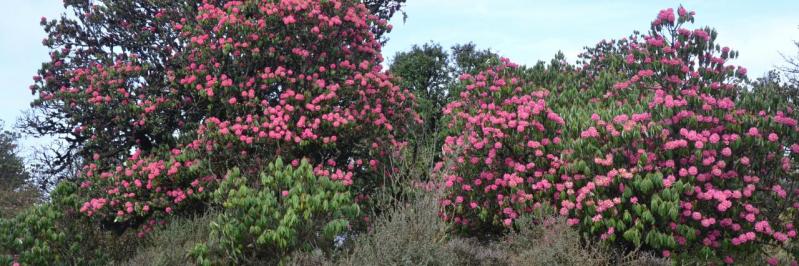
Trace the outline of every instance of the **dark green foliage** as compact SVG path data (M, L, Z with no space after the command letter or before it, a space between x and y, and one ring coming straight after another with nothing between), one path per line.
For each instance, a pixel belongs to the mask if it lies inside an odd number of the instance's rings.
M790 104L796 104L799 99L799 83L794 80L790 79L786 81L780 74L779 72L772 70L762 77L751 82L751 94L761 97L762 100L756 100L745 102L748 104L757 105L756 108L769 109L782 109L786 107Z
M475 74L482 70L500 63L500 56L489 49L480 50L472 43L453 45L448 52L439 44L431 42L420 45L413 45L409 51L396 53L390 66L389 72L397 79L400 86L408 89L416 95L417 105L416 110L423 122L416 129L409 133L410 150L409 157L401 160L422 166L423 171L418 177L422 180L426 180L433 161L437 160L438 154L441 149L443 135L441 122L442 110L459 92L462 88L456 86L459 76L463 74ZM434 153L428 158L421 154L429 150ZM403 175L408 175L410 171L404 171Z
M489 49L485 49L481 50L476 47L476 45L470 42L466 44L458 44L451 47L452 60L455 67L455 71L454 73L456 77L462 74L475 74L492 66L497 66L500 62L500 56Z
M419 107L417 111L425 122L423 126L424 132L429 134L435 131L438 119L441 115L441 110L447 102L447 91L453 80L452 73L454 69L451 65L448 53L438 44L434 43L427 43L421 46L415 45L407 52L400 52L396 54L390 67L390 71L399 78L399 85L412 91L418 98Z
M419 98L420 106L420 114L430 117L440 115L441 110L457 92L452 90L454 83L461 74L475 74L489 67L498 65L500 61L500 56L489 49L480 50L472 43L453 45L448 52L441 45L434 42L430 42L422 45L413 45L409 51L396 53L390 66L390 72L399 79L399 85L409 89ZM435 121L425 125L428 127L435 126Z
M0 264L4 265L18 262L27 265L89 265L102 264L117 256L124 256L125 246L134 245L133 241L124 241L124 236L113 236L114 241L104 241L110 236L90 225L76 213L77 199L74 193L77 189L76 185L69 182L62 182L51 194L51 202L34 206L9 219L0 219Z
M4 188L17 188L23 185L29 177L29 175L25 168L23 160L19 155L17 142L20 136L16 133L5 130L4 123L0 119L0 185Z

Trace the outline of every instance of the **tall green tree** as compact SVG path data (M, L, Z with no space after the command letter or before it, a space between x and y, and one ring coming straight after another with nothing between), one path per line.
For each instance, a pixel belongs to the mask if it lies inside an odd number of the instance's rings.
M422 116L426 133L432 133L436 129L438 119L441 115L441 111L457 91L453 84L462 74L475 74L489 67L494 66L500 63L500 56L489 49L478 49L474 43L458 44L451 47L449 52L438 43L430 42L422 45L413 45L410 50L396 53L390 66L390 72L399 79L400 84L414 92L419 101L418 113Z
M426 43L421 46L415 45L408 52L398 52L394 57L390 67L390 71L399 78L399 82L401 86L410 90L417 96L419 105L418 112L422 117L425 122L423 126L425 133L432 133L436 127L438 118L441 114L441 110L447 101L447 91L453 80L453 68L450 63L449 53L443 49L441 45L434 43Z
M500 65L500 55L489 49L480 49L473 43L470 42L465 44L457 44L451 47L451 55L454 66L454 73L456 77L462 74L476 74L490 67Z
M390 65L390 71L402 87L411 90L417 98L417 104L416 111L424 122L419 124L417 130L413 130L409 139L411 148L408 160L419 169L430 169L438 158L443 141L444 131L440 121L446 106L452 99L458 95L461 88L456 86L458 78L464 74L475 74L489 67L500 63L500 56L489 49L478 49L476 45L472 43L454 45L448 50L436 43L431 42L420 45L413 45L410 50L396 53ZM426 179L430 171L424 171L420 174L422 179ZM410 175L410 170L403 174Z
M765 75L751 82L752 92L753 93L762 97L768 101L772 108L783 107L787 104L796 104L799 99L799 84L795 78L788 77L788 81L779 71L771 70ZM764 106L764 108L768 108L768 106Z

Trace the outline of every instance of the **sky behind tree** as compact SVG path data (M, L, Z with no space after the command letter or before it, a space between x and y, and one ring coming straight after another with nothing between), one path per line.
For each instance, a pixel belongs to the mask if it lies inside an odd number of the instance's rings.
M412 45L435 41L447 47L460 43L474 42L479 48L489 48L519 64L534 64L540 60L549 61L559 50L564 52L569 62L573 62L583 47L592 45L603 39L616 39L628 36L635 30L645 31L660 9L679 7L680 1L541 1L512 0L408 0L405 10L408 16L404 23L400 14L391 21L394 27L383 53L388 62L396 52L409 49ZM749 69L750 77L758 77L783 62L780 52L790 55L796 54L795 40L799 40L799 1L702 1L682 3L687 9L696 11L696 26L712 26L719 32L718 43L740 51L740 57L732 63ZM6 8L0 11L0 78L3 82L0 92L0 119L11 125L28 106L33 97L27 89L42 62L48 59L48 50L40 44L45 35L39 24L40 17L55 18L64 10L61 0L0 0ZM26 139L23 144L31 144L43 142Z

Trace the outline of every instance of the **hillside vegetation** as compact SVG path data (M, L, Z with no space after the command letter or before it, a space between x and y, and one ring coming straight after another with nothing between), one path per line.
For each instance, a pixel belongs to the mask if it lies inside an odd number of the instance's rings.
M396 54L384 70L382 48L392 27L387 22L405 1L304 0L260 1L109 1L65 1L69 15L41 21L49 37L42 42L52 51L29 88L37 96L20 127L33 136L57 136L63 145L31 175L15 152L16 135L9 133L0 138L0 165L4 179L0 223L0 264L17 265L690 265L754 264L797 265L799 208L799 124L794 97L797 80L782 81L778 71L756 81L749 78L745 67L732 64L739 52L716 42L718 33L711 28L694 26L695 13L682 7L661 10L646 30L586 48L572 64L559 53L550 61L527 66L470 43L446 49L432 42Z

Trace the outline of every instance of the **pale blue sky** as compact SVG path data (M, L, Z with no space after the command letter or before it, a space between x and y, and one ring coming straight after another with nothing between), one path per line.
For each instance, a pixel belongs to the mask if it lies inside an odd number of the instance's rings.
M628 36L634 30L647 30L650 22L660 9L679 6L678 1L537 1L515 0L409 0L406 9L408 20L404 23L398 17L392 21L394 28L384 52L385 59L390 59L397 51L406 50L413 44L418 44L433 40L447 47L457 43L473 42L482 48L490 48L518 63L533 64L540 60L548 60L560 49L572 63L583 46L592 45L601 40ZM741 56L735 63L747 67L751 76L758 76L782 62L779 52L795 54L796 48L791 41L799 39L799 1L685 1L686 8L697 11L697 26L714 26L719 32L719 43L740 50ZM40 16L55 17L64 9L60 0L0 0L3 8L0 12L0 79L3 84L0 88L0 119L11 125L33 98L27 88L42 61L46 60L48 51L40 44L44 34L39 24ZM27 139L26 144L35 142Z

